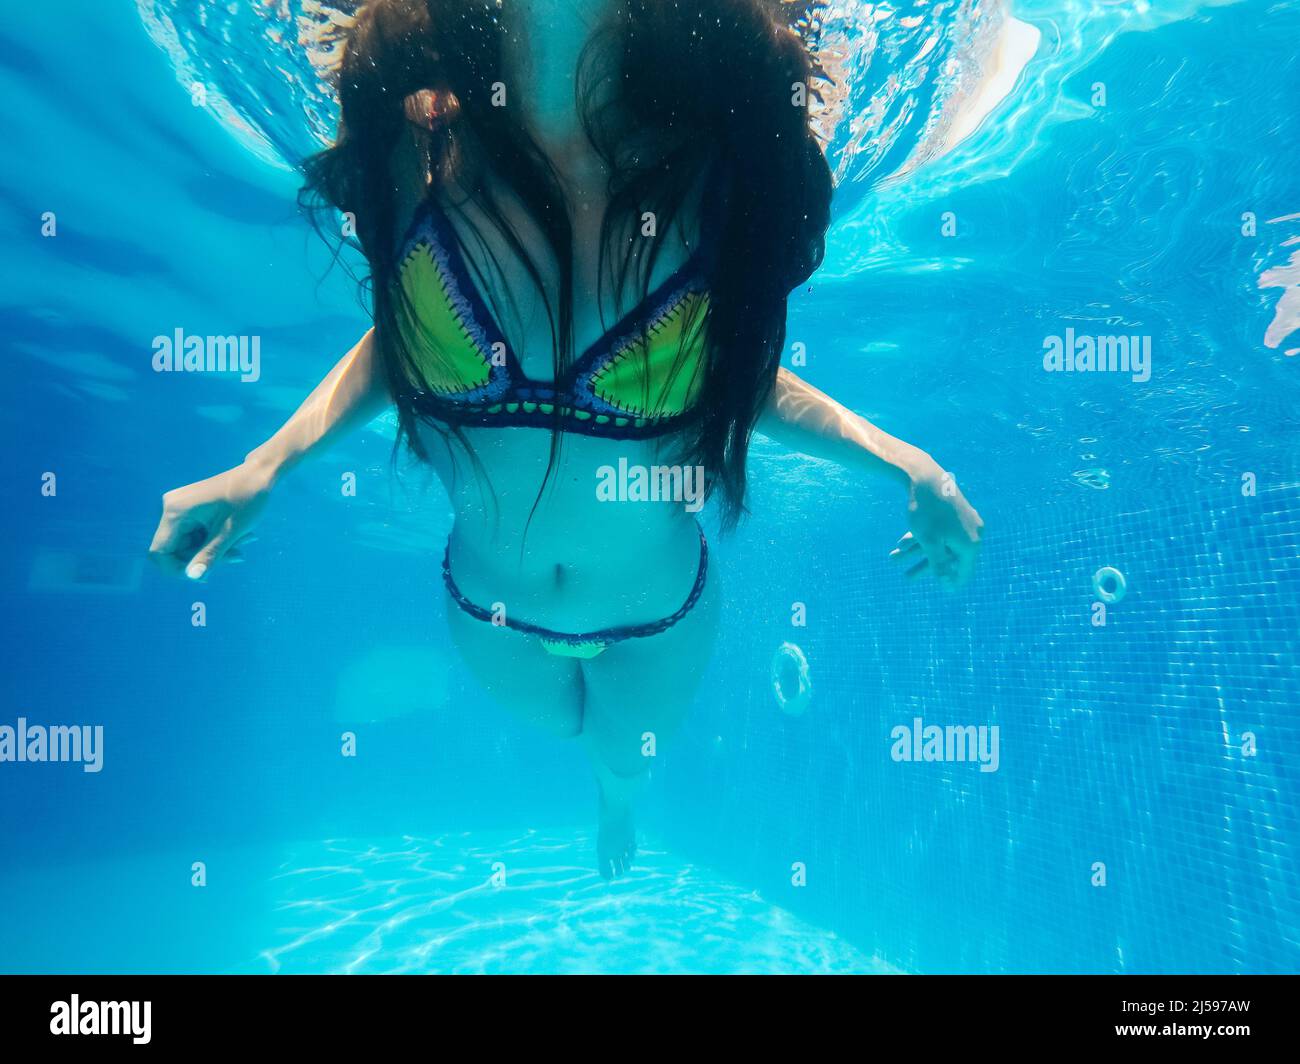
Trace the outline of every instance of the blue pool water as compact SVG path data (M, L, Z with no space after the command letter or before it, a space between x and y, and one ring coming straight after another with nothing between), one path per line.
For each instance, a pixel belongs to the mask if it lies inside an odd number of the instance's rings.
M103 725L104 768L0 762L0 971L414 971L1275 972L1300 970L1300 670L1300 465L1296 395L1300 346L1300 3L1021 1L1013 15L1038 34L1032 58L970 135L953 144L1008 45L1003 4L832 2L821 21L821 47L846 89L825 121L840 184L825 268L791 298L790 339L808 352L804 376L894 434L923 443L952 470L989 525L978 575L960 596L902 582L885 557L906 520L893 489L756 442L750 518L713 548L725 595L723 634L693 714L655 761L639 870L609 886L594 875L593 790L580 750L528 731L484 699L446 645L438 566L451 512L427 474L392 475L390 426L379 422L283 483L246 564L201 587L207 627L189 623L196 589L163 579L143 559L162 491L223 469L271 432L365 326L354 287L295 213L292 160L327 134L332 110L306 54L313 4L58 0L7 12L0 28L3 343L10 380L3 403L6 681L0 721ZM150 371L152 337L175 330L262 337L262 378L254 384ZM1066 333L1149 337L1151 376L1044 372L1044 339ZM999 728L998 767L894 760L895 728L923 724ZM770 661L785 641L804 651L814 692L806 714L783 715L772 694ZM1093 574L1111 565L1128 588L1097 626ZM358 496L339 496L338 469L357 472ZM358 757L340 757L342 732L357 734Z

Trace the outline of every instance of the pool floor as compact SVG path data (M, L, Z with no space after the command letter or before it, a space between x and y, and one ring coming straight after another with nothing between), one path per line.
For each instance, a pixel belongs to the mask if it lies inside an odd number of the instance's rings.
M353 839L253 848L203 857L207 886L190 886L192 858L155 856L27 870L4 877L0 900L31 918L4 930L0 950L8 971L327 973L884 973L891 969L828 931L811 925L744 888L661 850L643 851L633 874L607 885L592 871L593 842L576 831L544 833L469 832L430 838Z

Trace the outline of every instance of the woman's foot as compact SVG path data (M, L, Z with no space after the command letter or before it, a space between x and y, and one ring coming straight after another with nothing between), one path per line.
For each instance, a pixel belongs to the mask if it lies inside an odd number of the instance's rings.
M597 847L597 861L599 874L606 880L626 874L631 870L636 851L635 832L630 798L624 796L612 798L602 785L599 807L599 817Z

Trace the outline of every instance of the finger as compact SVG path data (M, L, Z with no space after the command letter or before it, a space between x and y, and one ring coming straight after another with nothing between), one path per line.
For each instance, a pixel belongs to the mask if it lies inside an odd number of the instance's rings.
M921 550L921 544L915 540L911 540L904 545L897 547L889 553L889 557L897 559L903 559Z
M165 514L160 520L154 536L148 549L151 555L164 552L174 533L178 523L173 518Z
M914 579L920 575L930 565L928 557L923 559L906 571L904 575L908 579Z
M232 530L228 521L217 534L211 539L193 557L185 569L185 576L193 581L201 580L232 543Z
M208 537L203 526L184 520L167 519L161 524L150 547L149 557L164 570L175 573L183 571L187 562Z
M958 552L956 566L956 581L959 585L965 583L973 573L977 553L972 549L966 549Z
M160 519L153 538L148 549L150 555L157 560L174 550L177 542L188 528L188 522L164 511Z
M148 553L150 560L161 568L172 573L180 573L184 568L185 560L179 552L165 549L155 549L151 548Z
M258 537L250 532L246 532L233 538L230 545L221 556L222 564L241 564L247 561L243 550L246 546L258 542Z
M949 581L955 581L961 570L962 562L960 552L952 544L945 542L941 548L943 556L937 567L937 574L942 579Z
M956 544L953 553L953 560L951 568L951 584L955 589L966 584L973 574L978 556L978 544L961 541Z
M980 545L978 540L964 540L960 539L951 544L954 556L955 579L958 584L964 583L972 575L979 553Z

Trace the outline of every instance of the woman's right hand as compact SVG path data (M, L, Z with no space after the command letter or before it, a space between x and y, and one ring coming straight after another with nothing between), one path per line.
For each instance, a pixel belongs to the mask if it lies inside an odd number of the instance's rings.
M199 580L241 540L248 535L265 506L273 480L258 467L246 463L208 479L167 492L163 497L163 513L149 551L150 557L168 571L183 574L191 580Z

